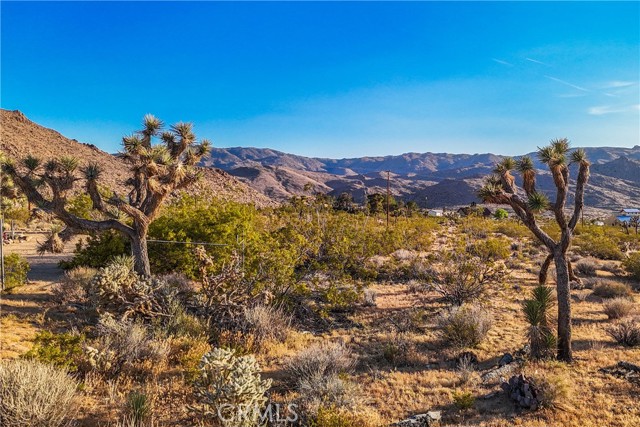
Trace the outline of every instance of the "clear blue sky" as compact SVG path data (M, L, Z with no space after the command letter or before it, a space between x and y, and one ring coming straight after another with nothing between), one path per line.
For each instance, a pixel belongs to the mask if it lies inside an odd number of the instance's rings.
M299 154L326 157L396 154L412 151L525 153L555 137L569 137L576 146L632 146L640 143L640 120L640 2L537 3L505 2L338 3L88 2L1 2L1 107L21 110L31 119L80 141L93 143L110 152L118 150L121 137L137 129L144 113L152 113L169 123L181 120L194 122L198 136L211 138L216 146L249 146L268 147Z

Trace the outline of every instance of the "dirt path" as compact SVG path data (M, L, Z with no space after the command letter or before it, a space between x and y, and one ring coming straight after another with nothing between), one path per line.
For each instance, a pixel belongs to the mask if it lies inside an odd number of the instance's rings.
M37 254L38 241L44 241L45 235L30 235L28 242L12 243L4 246L5 254L17 253L26 258L30 265L27 284L15 289L11 293L0 295L0 359L16 357L28 350L31 346L31 342L36 333L41 327L47 312L46 304L49 299L52 285L62 278L64 271L58 267L59 261L70 258L73 254L74 243L68 244L64 253L60 254L46 254L42 256Z

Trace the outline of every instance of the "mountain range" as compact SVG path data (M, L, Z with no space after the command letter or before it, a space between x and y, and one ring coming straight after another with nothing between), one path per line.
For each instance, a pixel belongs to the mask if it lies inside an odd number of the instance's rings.
M204 180L190 192L210 192L224 199L252 203L258 206L274 205L293 196L322 192L335 196L348 191L359 203L369 194L386 192L387 184L395 197L408 201L414 201L423 207L438 208L465 205L478 200L476 194L484 179L504 156L497 154L406 153L399 155L338 159L306 157L263 148L237 147L233 148L214 148L210 156L201 163L205 173ZM71 139L31 121L18 111L0 110L1 136L1 149L10 157L18 159L30 154L44 159L69 155L77 156L83 163L98 162L104 171L104 185L124 193L124 181L128 175L128 167L116 156L107 153L92 145ZM609 212L625 207L640 207L640 145L631 148L615 147L589 147L585 149L592 164L591 175L585 194L585 203L589 208ZM552 178L544 166L536 160L538 171L538 188L550 196L555 193ZM528 154L536 159L535 153Z
M356 201L363 201L367 194L386 191L388 176L390 190L393 195L407 201L412 200L424 207L440 207L462 205L477 201L476 194L484 179L504 156L495 154L406 153L401 155L337 159L305 157L269 149L236 147L232 148L214 148L210 157L202 164L224 170L271 198L283 200L295 195L309 194L310 189L336 196L344 192L351 193ZM606 210L640 205L640 145L632 148L614 147L586 147L585 151L592 163L591 174L585 197L586 204L591 207ZM534 159L538 173L538 189L551 195L555 189L550 173L537 159L536 153L527 153Z

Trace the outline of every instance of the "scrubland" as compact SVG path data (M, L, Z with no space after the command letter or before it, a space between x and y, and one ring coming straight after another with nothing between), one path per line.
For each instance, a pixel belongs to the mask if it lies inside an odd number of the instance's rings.
M293 417L297 421L270 425L335 426L386 426L415 414L441 411L441 425L521 426L640 426L640 373L619 369L618 362L640 365L640 236L613 227L579 226L569 253L580 282L572 285L574 363L530 358L531 325L522 306L538 284L537 273L547 254L526 228L511 218L427 218L418 212L396 211L387 228L384 216L336 209L326 197L299 198L282 207L257 210L251 206L185 197L164 207L161 216L151 224L150 237L156 240L221 244L226 246L149 242L153 278L142 278L133 273L126 240L110 233L83 239L62 265L67 271L58 278L16 286L2 297L0 365L2 425L159 426L220 425L220 404L242 404L263 408L279 404L282 418ZM522 372L539 389L541 406L532 410L516 406L499 384ZM225 425L256 425L255 419L244 418ZM79 213L88 202L80 196L75 202ZM554 234L552 221L544 229ZM506 352L515 360L505 364ZM509 369L495 371L501 363ZM553 290L553 271L548 284Z

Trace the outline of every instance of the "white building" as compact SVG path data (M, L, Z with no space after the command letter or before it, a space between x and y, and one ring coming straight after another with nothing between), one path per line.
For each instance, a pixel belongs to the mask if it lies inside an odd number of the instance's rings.
M435 217L442 217L444 214L443 210L436 209L432 209L428 211L428 216Z

